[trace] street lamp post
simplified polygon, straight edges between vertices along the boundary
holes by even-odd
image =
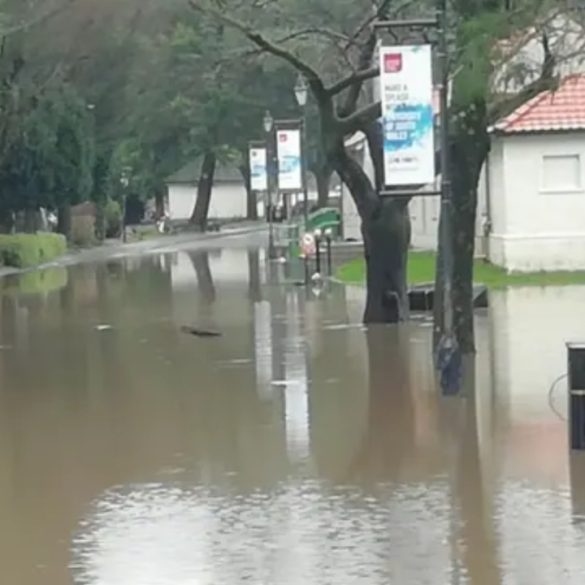
[[[299,74],[294,90],[297,102],[302,111],[301,126],[301,143],[303,198],[303,208],[304,228],[306,231],[308,224],[308,187],[307,172],[308,160],[306,126],[306,106],[308,98],[308,85],[303,75]]]
[[[263,121],[263,126],[266,136],[266,156],[267,188],[267,202],[269,229],[269,242],[268,251],[269,259],[274,260],[276,257],[276,252],[274,242],[273,209],[273,190],[275,174],[274,131],[274,120],[270,112],[267,109]]]

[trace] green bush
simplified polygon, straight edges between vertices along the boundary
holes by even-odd
[[[109,199],[104,209],[105,223],[105,234],[107,238],[115,238],[121,236],[122,224],[122,209],[120,204],[116,201]]]
[[[0,263],[6,266],[18,268],[26,268],[36,266],[50,261],[64,254],[67,249],[66,239],[61,235],[49,233],[40,233],[36,234],[28,234],[0,235]]]

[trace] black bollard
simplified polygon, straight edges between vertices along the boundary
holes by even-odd
[[[321,254],[320,245],[321,243],[320,236],[316,236],[315,238],[316,254],[316,272],[321,275]]]
[[[572,450],[585,450],[585,343],[567,343],[568,355],[568,378],[569,400],[569,422],[570,444]]]
[[[332,239],[330,234],[326,234],[327,250],[327,259],[328,275],[331,276],[332,274]]]

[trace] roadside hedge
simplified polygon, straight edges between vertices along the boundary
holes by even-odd
[[[0,235],[0,264],[16,268],[26,268],[40,265],[51,261],[66,253],[67,247],[66,239],[62,235],[50,233],[39,233],[37,234],[26,234]]]

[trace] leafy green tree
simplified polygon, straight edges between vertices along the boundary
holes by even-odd
[[[373,98],[368,82],[379,74],[375,61],[376,35],[373,26],[378,19],[428,16],[444,6],[448,8],[449,67],[453,95],[449,113],[451,131],[449,140],[451,159],[453,226],[450,236],[455,253],[452,295],[456,336],[463,351],[473,351],[472,286],[472,265],[478,178],[489,147],[488,130],[490,123],[536,93],[554,84],[553,61],[546,33],[547,10],[570,9],[568,2],[554,3],[544,0],[454,0],[447,2],[424,1],[413,3],[384,0],[373,2],[322,2],[314,0],[287,1],[259,7],[230,2],[218,8],[214,0],[189,0],[192,8],[238,31],[261,53],[276,56],[306,77],[319,113],[321,144],[327,161],[348,187],[361,216],[365,247],[368,293],[364,320],[368,322],[395,321],[407,315],[406,266],[410,231],[407,199],[385,199],[378,196],[382,181],[381,107]],[[542,36],[545,58],[541,73],[516,95],[501,95],[493,86],[494,75],[509,61],[509,55],[498,55],[498,40],[507,39],[519,32],[522,39],[527,30]],[[347,152],[343,140],[356,131],[363,131],[369,144],[376,172],[374,182]],[[441,272],[438,276],[437,332],[444,328],[441,298],[443,280]],[[393,30],[393,42],[403,42],[407,35],[427,39],[415,30]],[[441,252],[447,240],[442,240]]]
[[[18,93],[19,107],[12,111],[11,120],[14,129],[0,161],[0,195],[6,207],[13,212],[23,211],[28,219],[26,229],[35,230],[34,216],[40,207],[59,209],[62,225],[66,228],[68,211],[71,206],[88,198],[92,188],[93,156],[93,138],[85,104],[71,88],[60,87],[47,90],[40,95],[26,96],[22,91]]]

